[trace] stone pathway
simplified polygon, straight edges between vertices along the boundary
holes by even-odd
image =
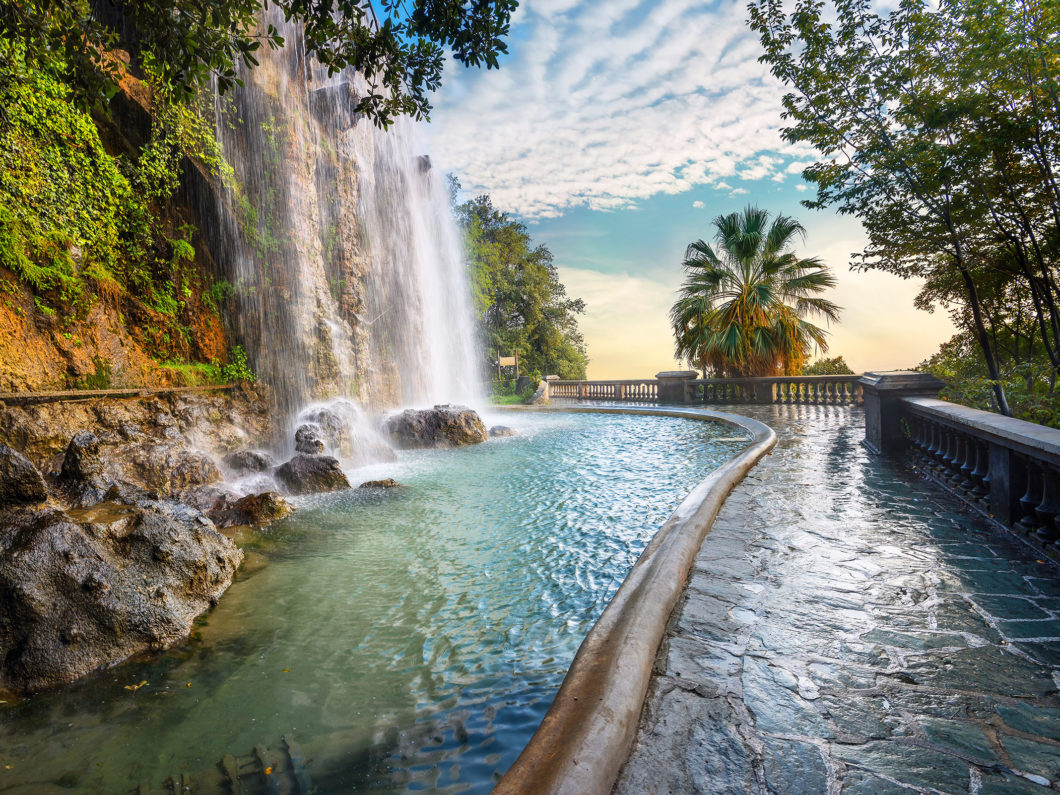
[[[1036,559],[1029,547],[961,509],[915,476],[870,456],[861,445],[863,418],[860,410],[837,407],[737,407],[734,411],[769,423],[781,437],[777,447],[731,495],[702,549],[661,649],[634,750],[615,788],[618,793],[896,793],[900,792],[1041,793],[1060,786],[1060,568]]]

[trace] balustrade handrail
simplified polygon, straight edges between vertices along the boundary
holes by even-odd
[[[551,397],[583,400],[678,404],[786,404],[849,405],[863,402],[859,375],[788,376],[699,379],[694,371],[661,372],[653,379],[553,380],[549,382]]]
[[[901,401],[908,412],[930,418],[986,441],[997,443],[1021,453],[1060,465],[1060,430],[1022,420],[937,399],[918,397],[906,397]]]
[[[879,419],[873,429],[873,436],[893,450],[900,440],[893,423],[901,421],[905,448],[919,470],[947,490],[1022,536],[1048,556],[1060,559],[1060,430],[924,396],[902,396],[893,402],[895,411],[881,407]],[[885,432],[877,432],[881,422],[892,426]]]
[[[687,383],[775,383],[779,382],[810,383],[832,381],[848,381],[855,382],[862,376],[858,374],[851,375],[780,376],[766,377],[726,378],[689,379]],[[659,379],[655,378],[645,378],[643,379],[592,379],[570,380],[553,380],[549,382],[554,385],[625,384],[635,384],[658,383]]]

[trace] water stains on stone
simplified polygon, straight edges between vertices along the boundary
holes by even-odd
[[[893,464],[870,458],[855,440],[860,411],[835,407],[774,406],[740,409],[774,427],[781,438],[777,448],[734,492],[700,551],[687,587],[669,626],[634,747],[615,792],[894,793],[924,792],[1037,793],[1060,778],[1060,573],[1018,541],[947,502],[947,498]]]

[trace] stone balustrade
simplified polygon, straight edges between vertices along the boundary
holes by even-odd
[[[658,372],[656,379],[591,381],[550,381],[550,398],[678,404],[708,404],[712,405],[763,404],[853,405],[861,403],[862,393],[858,375],[807,376],[733,379],[700,379],[695,371]]]
[[[549,380],[550,397],[583,400],[597,400],[653,403],[658,402],[658,382],[654,379],[645,379],[641,380],[577,381]]]
[[[699,379],[687,382],[688,403],[727,404],[799,404],[822,405],[852,405],[861,403],[862,395],[858,375],[840,376],[808,376],[732,379]]]
[[[878,453],[909,456],[916,468],[947,490],[1028,539],[1050,556],[1060,557],[1060,430],[935,399],[943,384],[932,376],[918,373],[867,373],[862,382],[866,398],[866,447]]]

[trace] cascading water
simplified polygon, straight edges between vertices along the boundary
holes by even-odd
[[[221,271],[233,286],[235,333],[246,345],[251,364],[273,391],[277,410],[289,422],[310,402],[350,398],[369,410],[452,401],[476,404],[480,393],[468,289],[458,230],[451,215],[445,183],[418,146],[415,124],[401,119],[384,132],[354,111],[367,86],[356,73],[330,75],[305,58],[300,29],[285,22],[274,8],[269,19],[287,40],[283,49],[261,53],[261,65],[242,74],[245,85],[216,101],[217,134],[236,176],[220,203],[206,213],[216,221],[208,232]]]

